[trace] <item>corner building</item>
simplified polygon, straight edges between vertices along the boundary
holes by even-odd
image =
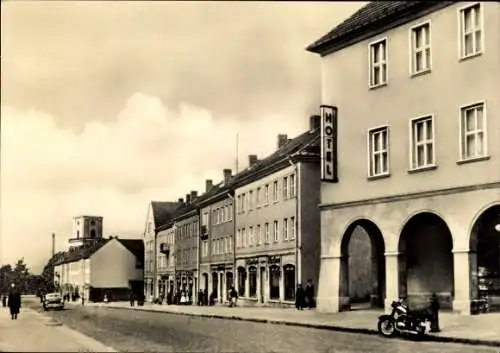
[[[371,2],[310,46],[308,50],[322,56],[322,104],[338,107],[338,183],[321,183],[321,267],[317,302],[319,310],[334,312],[350,308],[349,272],[349,243],[352,232],[359,227],[364,228],[372,248],[373,276],[370,281],[373,296],[379,297],[378,303],[387,308],[397,297],[407,297],[412,308],[425,306],[432,292],[438,295],[442,308],[465,314],[477,313],[479,302],[489,301],[491,311],[500,308],[500,258],[499,254],[500,222],[500,2],[406,2]]]
[[[294,304],[296,286],[310,279],[317,285],[319,265],[319,241],[320,229],[318,204],[319,200],[319,116],[312,116],[310,122],[310,129],[292,140],[283,134],[278,135],[277,151],[261,161],[254,155],[249,155],[249,167],[236,175],[233,185],[236,204],[236,215],[235,258],[236,278],[235,285],[241,300],[250,305],[274,305],[285,306]]]

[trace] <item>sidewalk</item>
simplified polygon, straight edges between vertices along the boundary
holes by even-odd
[[[104,352],[116,352],[114,349],[110,348],[91,338],[71,329],[67,328],[48,316],[45,316],[27,308],[21,308],[21,312],[17,320],[11,320],[8,308],[0,307],[0,352]]]
[[[294,309],[262,307],[242,307],[230,308],[226,306],[192,306],[170,305],[158,305],[147,303],[142,307],[135,306],[131,308],[129,302],[113,302],[108,304],[102,303],[85,303],[90,306],[103,306],[111,308],[118,308],[132,310],[140,310],[183,315],[240,320],[276,324],[290,325],[332,330],[370,334],[377,334],[377,325],[378,317],[383,312],[376,310],[364,310],[336,313],[323,313],[311,310],[298,311]],[[441,332],[427,335],[429,340],[472,344],[500,347],[500,313],[494,313],[471,316],[458,315],[450,313],[440,313],[440,322]]]

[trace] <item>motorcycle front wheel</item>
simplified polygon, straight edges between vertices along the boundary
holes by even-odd
[[[387,318],[385,319],[379,320],[378,325],[378,332],[382,335],[386,337],[392,337],[395,333],[396,331],[395,324],[394,320]]]

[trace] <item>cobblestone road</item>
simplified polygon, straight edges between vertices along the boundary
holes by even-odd
[[[63,311],[47,313],[64,324],[98,340],[120,351],[164,352],[311,352],[357,353],[361,352],[378,353],[427,352],[462,353],[500,353],[498,348],[479,347],[447,343],[406,341],[397,339],[387,339],[376,336],[336,332],[313,329],[229,320],[202,318],[168,314],[97,307],[70,307]]]

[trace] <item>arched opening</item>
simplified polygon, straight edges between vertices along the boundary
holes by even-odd
[[[399,277],[399,296],[407,299],[411,309],[420,309],[428,307],[430,298],[434,292],[438,296],[441,308],[451,310],[454,296],[453,256],[452,251],[453,245],[452,234],[443,219],[431,212],[422,212],[410,218],[403,228],[400,236],[398,249],[400,254],[398,259]]]
[[[90,229],[90,238],[94,239],[96,236],[96,232],[93,228],[91,231]]]
[[[244,267],[238,267],[238,295],[244,297],[245,295],[245,289],[246,275],[246,271]]]
[[[212,275],[212,294],[214,298],[218,298],[218,282],[219,284],[218,278],[218,274],[217,272],[213,272]]]
[[[280,278],[280,267],[277,265],[273,265],[269,267],[270,278],[269,282],[270,290],[270,299],[273,300],[279,300],[280,298],[280,290],[279,286]]]
[[[350,310],[374,308],[383,308],[385,296],[385,246],[382,234],[378,227],[372,222],[368,220],[362,219],[354,222],[349,226],[343,236],[341,246],[340,293],[341,301],[340,310]]]
[[[481,305],[476,312],[479,313],[483,312],[500,311],[500,204],[489,208],[482,213],[475,222],[471,230],[470,238],[471,266],[471,299]]]
[[[292,301],[295,300],[295,286],[296,288],[295,279],[295,266],[290,264],[283,266],[284,276],[284,299],[288,301]]]

